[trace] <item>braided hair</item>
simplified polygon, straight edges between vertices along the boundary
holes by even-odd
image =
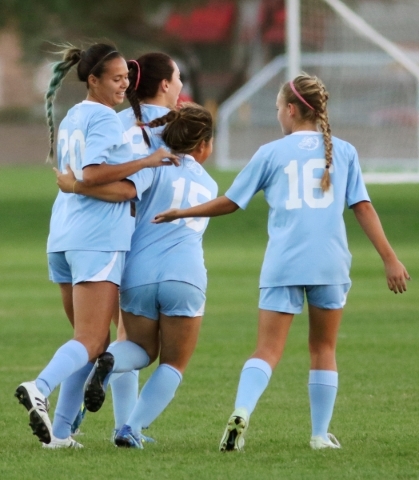
[[[172,110],[165,115],[152,121],[147,124],[150,128],[165,126],[162,135],[162,139],[166,145],[170,148],[173,153],[178,154],[184,153],[189,154],[196,150],[203,141],[208,143],[213,136],[213,120],[210,112],[200,105],[193,103],[184,103],[179,110]]]
[[[85,82],[88,88],[88,77],[92,74],[99,78],[105,70],[106,63],[111,60],[121,56],[114,46],[105,44],[94,44],[85,51],[68,44],[58,53],[62,55],[62,60],[53,64],[52,69],[52,76],[47,91],[45,95],[47,124],[49,129],[50,150],[47,159],[47,163],[52,160],[54,153],[54,140],[55,130],[53,110],[53,104],[57,91],[60,88],[65,77],[73,66],[77,64],[77,74],[80,81]]]
[[[130,83],[126,93],[127,98],[132,108],[138,122],[142,123],[142,115],[140,103],[149,98],[154,98],[157,94],[159,86],[162,80],[166,80],[171,81],[174,71],[173,61],[167,54],[156,52],[152,52],[141,56],[136,60],[132,61],[128,61],[128,75]]]
[[[324,85],[319,78],[303,73],[295,78],[292,82],[287,82],[281,89],[280,93],[284,98],[286,103],[290,103],[294,104],[298,107],[302,120],[305,120],[318,123],[323,134],[323,138],[325,149],[325,157],[326,161],[325,170],[322,176],[320,186],[324,192],[329,190],[331,184],[330,171],[330,167],[332,164],[332,148],[333,150],[331,130],[328,117],[327,106],[329,95]]]

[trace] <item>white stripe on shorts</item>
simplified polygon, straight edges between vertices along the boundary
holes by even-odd
[[[106,281],[108,277],[108,276],[115,264],[118,257],[118,252],[119,251],[115,252],[113,257],[110,263],[106,266],[99,272],[95,275],[89,279],[85,281],[91,282],[95,282]]]

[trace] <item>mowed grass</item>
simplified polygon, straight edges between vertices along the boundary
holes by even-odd
[[[369,191],[390,240],[412,277],[407,294],[395,295],[387,290],[381,260],[354,220],[352,212],[346,212],[350,248],[353,255],[352,287],[345,310],[338,346],[339,390],[331,430],[343,444],[340,451],[311,451],[309,447],[310,423],[307,384],[309,361],[307,350],[307,313],[295,318],[283,359],[273,376],[252,417],[244,454],[219,454],[218,443],[232,408],[241,367],[255,345],[259,272],[265,248],[267,208],[261,195],[256,196],[246,211],[211,220],[204,243],[209,282],[206,313],[198,347],[172,404],[151,427],[148,434],[157,439],[157,444],[149,445],[143,451],[115,449],[108,440],[113,427],[112,403],[109,397],[100,412],[87,415],[83,427],[85,435],[78,438],[86,447],[79,451],[44,451],[30,431],[26,414],[12,394],[20,382],[35,378],[59,346],[70,338],[71,330],[62,310],[58,287],[48,281],[45,248],[50,212],[56,192],[54,177],[49,166],[26,168],[0,168],[0,318],[1,326],[0,401],[0,478],[5,479],[234,479],[396,479],[419,478],[418,310],[419,302],[419,189],[417,185],[369,186]],[[223,194],[235,174],[212,171]],[[141,384],[149,377],[152,367],[141,373]],[[53,406],[56,400],[56,391],[50,399]]]

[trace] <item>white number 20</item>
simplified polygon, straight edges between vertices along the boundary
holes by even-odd
[[[198,195],[201,195],[211,201],[211,192],[201,184],[191,181],[187,198],[188,202],[192,207],[204,203],[198,201]],[[185,178],[181,177],[172,183],[174,190],[173,200],[169,208],[180,208],[184,197],[186,180]],[[201,218],[197,220],[193,218],[186,218],[184,219],[186,226],[197,232],[202,231],[205,227],[206,218]],[[174,224],[180,224],[181,218],[170,222]]]
[[[85,140],[83,132],[80,130],[74,130],[70,136],[67,129],[63,129],[59,131],[58,142],[59,147],[61,150],[61,159],[64,159],[67,154],[69,155],[68,162],[75,175],[78,180],[82,180],[82,164],[81,164],[85,148]]]
[[[323,192],[323,197],[317,198],[314,195],[314,189],[320,189],[320,183],[321,179],[314,177],[314,169],[324,169],[325,161],[324,159],[312,159],[303,165],[303,195],[305,203],[312,208],[326,208],[334,201],[334,191],[332,184],[327,192]],[[283,171],[288,175],[289,193],[289,197],[286,201],[286,209],[289,210],[302,208],[302,200],[299,196],[299,185],[298,164],[296,160],[292,160]],[[330,165],[330,173],[333,173],[333,165]]]

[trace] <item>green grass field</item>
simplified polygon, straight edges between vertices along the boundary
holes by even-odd
[[[71,330],[62,310],[57,286],[48,282],[45,249],[50,211],[57,189],[50,167],[0,168],[0,316],[1,326],[0,401],[0,479],[190,479],[419,479],[419,428],[418,361],[419,333],[418,322],[419,298],[419,189],[417,185],[387,186],[369,186],[369,191],[390,240],[412,277],[407,294],[395,295],[387,290],[381,261],[356,223],[351,212],[346,212],[350,248],[353,255],[352,286],[341,329],[338,348],[340,384],[331,430],[344,447],[338,451],[312,451],[309,447],[310,427],[307,385],[309,360],[307,350],[307,317],[305,313],[295,318],[283,359],[252,417],[244,454],[219,454],[218,443],[233,406],[240,369],[255,345],[259,272],[266,242],[266,207],[260,194],[253,200],[247,211],[211,220],[204,243],[209,279],[206,313],[198,347],[174,401],[148,431],[159,442],[141,451],[115,449],[109,441],[113,425],[110,397],[98,414],[88,414],[82,426],[85,435],[78,438],[86,447],[79,451],[44,451],[30,431],[24,410],[12,395],[19,382],[33,379],[46,364],[57,348],[71,337]],[[213,172],[223,194],[233,178],[233,174]],[[149,376],[151,369],[141,372],[141,384]]]

